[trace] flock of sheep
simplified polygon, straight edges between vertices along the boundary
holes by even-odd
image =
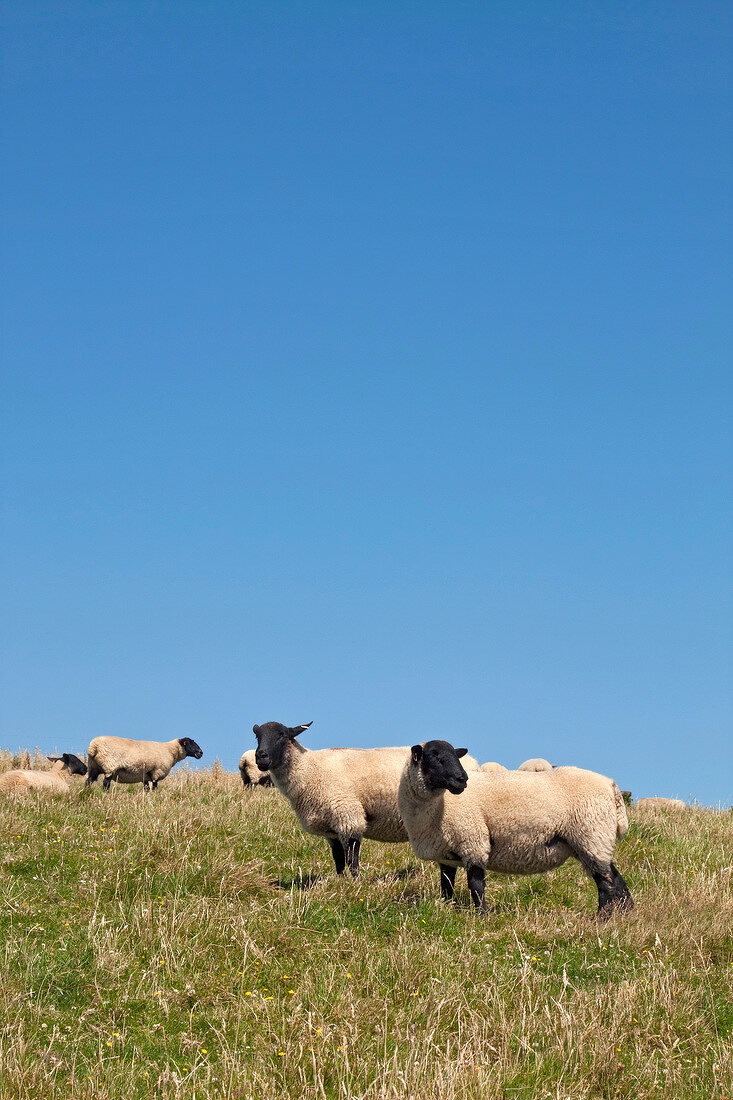
[[[289,728],[275,721],[253,726],[258,749],[245,751],[238,766],[244,785],[274,786],[286,797],[305,832],[328,840],[338,875],[347,867],[356,878],[362,839],[410,843],[417,857],[438,864],[442,897],[452,899],[457,867],[465,866],[471,899],[478,910],[486,912],[485,872],[532,874],[549,871],[573,856],[598,888],[598,913],[603,917],[634,907],[631,893],[612,860],[616,843],[629,829],[624,800],[616,782],[597,773],[571,766],[556,767],[541,759],[528,760],[515,771],[493,762],[481,765],[463,749],[437,739],[410,747],[306,749],[298,739],[312,723]],[[102,776],[105,791],[113,781],[125,783],[142,782],[146,790],[157,786],[176,763],[189,756],[198,759],[204,754],[196,742],[186,737],[165,742],[142,741],[110,736],[95,738],[89,745],[86,764],[73,753],[51,758],[51,771],[19,769],[0,774],[0,791],[45,790],[68,791],[71,775],[86,775],[87,786]],[[678,800],[649,799],[644,801],[684,804]]]
[[[466,867],[470,895],[477,909],[485,912],[485,871],[526,874],[548,871],[574,856],[598,887],[598,911],[603,917],[633,907],[632,896],[612,860],[616,839],[625,836],[628,826],[624,800],[614,780],[576,767],[553,767],[545,761],[530,761],[514,772],[494,763],[481,769],[465,748],[455,748],[446,741],[434,740],[419,745],[372,749],[335,748],[308,751],[298,740],[310,724],[289,728],[275,721],[252,727],[258,742],[253,763],[262,777],[265,772],[290,803],[304,832],[327,839],[339,874],[347,867],[357,876],[362,838],[391,842],[410,842],[417,857],[439,864],[442,897],[452,899],[457,867]],[[245,753],[239,768],[249,778],[249,761]]]
[[[145,789],[156,788],[160,780],[166,777],[174,765],[189,756],[199,760],[203,755],[200,746],[190,738],[184,737],[165,742],[136,740],[111,736],[102,736],[92,740],[87,751],[87,764],[73,754],[65,753],[60,757],[48,757],[52,764],[50,772],[31,769],[14,769],[0,775],[0,790],[19,792],[26,790],[54,790],[60,793],[69,792],[69,780],[72,775],[86,776],[86,786],[91,785],[100,775],[104,775],[103,788],[108,790],[112,781],[127,783],[142,782]]]

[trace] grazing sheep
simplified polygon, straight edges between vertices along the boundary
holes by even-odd
[[[190,738],[186,737],[165,742],[136,740],[113,736],[101,736],[91,741],[88,751],[88,774],[86,785],[91,785],[100,775],[104,775],[103,788],[108,790],[113,779],[121,783],[142,782],[145,790],[149,789],[150,783],[155,790],[160,780],[165,778],[176,763],[187,757],[199,759],[204,755],[197,743]]]
[[[71,775],[86,775],[87,768],[83,761],[73,754],[65,753],[60,757],[54,756],[47,757],[52,764],[50,771],[42,771],[27,769],[19,769],[8,771],[0,775],[0,789],[13,792],[28,791],[50,791],[58,793],[69,793],[70,787],[68,781]]]
[[[687,804],[683,800],[675,798],[657,797],[645,797],[637,800],[634,804],[634,808],[672,808],[676,809],[683,808],[687,808]]]
[[[405,842],[407,837],[397,805],[397,794],[400,777],[409,748],[335,748],[308,750],[296,740],[312,723],[289,728],[276,721],[252,727],[257,738],[256,763],[261,771],[269,770],[274,784],[289,801],[304,832],[327,839],[332,852],[337,873],[342,874],[347,864],[354,878],[358,876],[360,844],[363,838],[389,842]]]
[[[265,787],[272,787],[273,785],[269,772],[262,772],[257,766],[255,758],[256,749],[246,750],[242,756],[239,763],[239,769],[243,784],[246,787],[257,785]]]
[[[490,761],[480,765],[480,771],[487,773],[501,771],[507,771],[507,768],[499,763]]]
[[[542,758],[534,758],[527,760],[518,766],[517,770],[525,772],[539,772],[552,770],[553,766],[546,760]]]
[[[466,750],[453,748],[448,742],[437,740],[413,746],[400,781],[398,803],[412,847],[418,857],[439,863],[442,896],[449,900],[453,896],[456,867],[465,865],[472,899],[478,909],[486,911],[484,890],[486,869],[508,874],[537,874],[561,865],[570,856],[574,856],[598,887],[598,913],[607,918],[613,910],[633,908],[632,896],[612,861],[616,839],[624,836],[629,825],[620,791],[612,779],[574,767],[561,767],[535,774],[515,771],[467,775],[459,761]]]

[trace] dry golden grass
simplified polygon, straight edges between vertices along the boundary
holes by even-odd
[[[463,877],[455,908],[438,901],[436,868],[418,863],[407,846],[364,845],[361,881],[337,880],[326,845],[303,835],[277,791],[242,789],[239,778],[220,769],[193,772],[179,766],[156,792],[145,796],[140,787],[75,790],[69,799],[5,797],[0,803],[2,922],[2,989],[0,993],[0,1098],[283,1098],[477,1098],[668,1098],[733,1100],[733,814],[709,810],[634,812],[617,861],[637,900],[635,912],[600,926],[594,918],[595,890],[574,863],[544,877],[490,879],[491,914],[484,921],[471,911]]]

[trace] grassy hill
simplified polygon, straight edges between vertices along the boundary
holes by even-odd
[[[134,788],[75,790],[69,800],[36,796],[0,799],[1,871],[0,1098],[303,1098],[527,1098],[668,1098],[733,1100],[733,813],[700,809],[636,812],[616,860],[638,903],[634,913],[601,926],[595,920],[596,889],[574,862],[544,877],[487,879],[491,910],[488,920],[473,915],[461,871],[456,908],[437,901],[437,869],[417,861],[408,847],[364,843],[361,881],[337,880],[326,843],[305,836],[277,791],[243,790],[238,778],[217,768],[193,773],[180,766],[153,795]]]

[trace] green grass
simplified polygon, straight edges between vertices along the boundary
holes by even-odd
[[[238,778],[218,770],[193,773],[179,767],[157,791],[146,796],[139,787],[81,790],[66,799],[34,796],[1,799],[0,932],[0,1098],[275,1098],[569,1098],[668,1098],[733,1100],[733,814],[708,810],[631,812],[632,825],[616,859],[638,903],[635,912],[600,926],[594,918],[596,890],[574,862],[545,877],[488,879],[489,918],[474,915],[461,872],[456,907],[437,900],[437,869],[417,861],[408,846],[363,845],[361,880],[336,879],[327,845],[304,835],[277,791],[243,790]]]

